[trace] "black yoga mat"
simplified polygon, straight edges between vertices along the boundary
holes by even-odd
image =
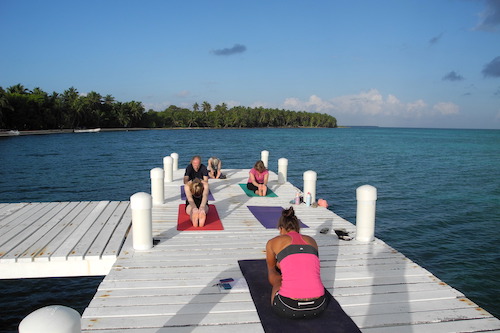
[[[268,281],[267,274],[267,266],[265,260],[240,260],[238,263],[249,287],[251,295],[255,305],[263,327],[266,333],[272,333],[291,332],[295,333],[304,332],[321,332],[344,333],[352,333],[361,332],[354,322],[343,310],[331,294],[327,292],[330,298],[328,307],[325,310],[319,317],[308,319],[293,319],[283,318],[274,313],[271,307],[270,298],[272,288]]]

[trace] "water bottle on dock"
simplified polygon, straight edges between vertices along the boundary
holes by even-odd
[[[306,206],[311,206],[311,194],[309,191],[306,196],[305,202],[306,204]]]
[[[294,204],[295,202],[295,205],[299,205],[300,203],[300,192],[296,192],[295,200]]]

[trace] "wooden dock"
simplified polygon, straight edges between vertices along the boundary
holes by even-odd
[[[222,278],[242,278],[237,261],[244,259],[265,259],[265,242],[277,234],[277,230],[263,228],[246,206],[274,206],[289,207],[297,189],[290,182],[279,186],[276,173],[270,174],[270,186],[279,197],[273,198],[251,198],[246,196],[238,185],[246,182],[249,170],[225,170],[229,179],[209,181],[224,231],[177,231],[177,218],[183,170],[174,171],[174,181],[165,185],[165,204],[153,207],[153,235],[156,245],[149,251],[133,251],[130,234],[125,238],[131,219],[127,202],[46,203],[42,204],[0,204],[0,228],[4,245],[8,233],[22,235],[23,243],[16,237],[16,242],[8,240],[12,246],[10,250],[1,245],[0,267],[3,279],[7,277],[6,268],[28,277],[31,271],[43,266],[46,273],[61,271],[77,262],[97,268],[102,260],[100,269],[89,269],[86,275],[102,270],[106,276],[82,317],[82,330],[86,332],[105,333],[120,332],[140,333],[195,332],[264,332],[249,292],[244,289],[223,294],[215,284]],[[302,233],[312,236],[318,241],[324,284],[363,332],[413,332],[500,332],[500,320],[480,308],[458,291],[452,288],[380,240],[369,243],[338,240],[332,229],[344,228],[354,235],[356,227],[329,210],[295,205],[298,217],[311,228],[302,229]],[[40,236],[41,229],[46,230],[41,239],[34,235],[36,230]],[[330,228],[326,235],[318,232],[323,228]],[[59,268],[49,266],[53,263],[61,263]]]
[[[127,233],[131,224],[131,216],[128,202],[118,202],[103,201],[99,202],[65,202],[0,204],[0,279],[44,277],[104,275],[108,274],[122,247]]]

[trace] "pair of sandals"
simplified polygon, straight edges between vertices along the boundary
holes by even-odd
[[[334,229],[334,231],[338,238],[342,240],[349,241],[353,239],[353,237],[349,236],[349,233],[345,230],[347,229]],[[320,230],[320,233],[324,234],[328,233],[329,229],[328,228],[324,228]]]

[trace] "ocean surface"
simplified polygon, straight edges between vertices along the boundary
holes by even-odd
[[[500,318],[500,130],[417,129],[399,128],[342,128],[338,129],[223,129],[162,130],[76,134],[59,134],[0,138],[0,202],[32,202],[98,200],[128,200],[132,194],[141,191],[149,192],[149,171],[155,167],[162,167],[162,158],[176,151],[179,155],[179,168],[185,167],[193,155],[200,154],[205,162],[212,154],[222,159],[224,168],[251,168],[263,149],[270,151],[269,168],[276,172],[278,158],[288,158],[288,180],[301,189],[303,171],[314,170],[318,174],[317,197],[326,199],[335,213],[354,223],[356,211],[355,188],[365,184],[374,185],[378,191],[376,223],[376,235],[496,316]],[[102,277],[0,280],[0,328],[6,332],[17,332],[17,324],[33,310],[51,304],[64,304],[82,312],[90,301]]]

